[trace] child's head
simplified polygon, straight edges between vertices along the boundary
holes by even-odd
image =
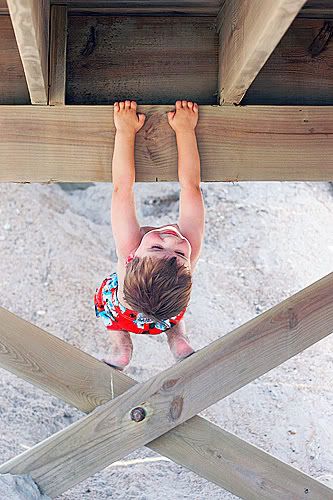
[[[127,264],[124,282],[124,296],[127,303],[135,310],[142,312],[148,317],[157,320],[167,319],[176,316],[188,305],[192,284],[190,259],[191,251],[191,246],[188,240],[181,235],[174,227],[170,229],[156,229],[145,234],[139,246],[132,255],[133,259]]]

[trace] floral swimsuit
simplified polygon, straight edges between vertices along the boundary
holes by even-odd
[[[186,307],[176,316],[161,322],[152,322],[141,313],[127,308],[120,303],[117,296],[118,284],[118,277],[116,271],[106,278],[105,278],[99,288],[96,288],[96,292],[94,296],[95,312],[97,318],[101,317],[105,325],[108,330],[122,330],[138,334],[151,334],[153,335],[162,333],[176,325],[182,318],[186,310]]]

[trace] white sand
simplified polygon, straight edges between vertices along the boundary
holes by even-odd
[[[328,183],[276,183],[204,184],[203,189],[206,205],[206,235],[201,257],[194,275],[194,289],[189,309],[185,316],[193,348],[199,349],[333,270],[333,191]],[[1,306],[42,328],[99,358],[107,352],[108,346],[106,331],[101,320],[95,318],[93,296],[95,289],[107,275],[115,270],[115,253],[110,224],[111,184],[96,184],[83,191],[65,191],[58,185],[40,185],[0,184],[0,262]],[[332,335],[202,413],[208,419],[313,476],[327,482],[333,479],[333,339]],[[115,464],[73,488],[58,498],[72,500],[112,498],[126,500],[232,499],[237,497],[143,447],[124,459],[125,463]],[[1,379],[0,402],[0,458],[5,461],[81,417],[80,412],[0,369]],[[178,204],[178,185],[174,183],[147,184],[136,184],[138,214],[141,225],[156,225],[177,222]],[[134,355],[127,373],[141,382],[174,363],[164,336],[142,337],[133,335]]]

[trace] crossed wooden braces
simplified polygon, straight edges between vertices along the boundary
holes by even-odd
[[[0,307],[0,366],[82,410],[90,414],[0,466],[0,473],[30,474],[43,493],[55,497],[86,478],[144,445],[182,465],[242,498],[251,499],[333,499],[333,490],[302,472],[204,419],[195,415],[333,332],[333,272],[325,277],[187,358],[141,384],[65,342]],[[138,420],[133,417],[134,408],[140,408]]]

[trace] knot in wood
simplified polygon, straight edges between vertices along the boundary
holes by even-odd
[[[171,403],[170,407],[170,411],[169,414],[172,421],[173,421],[177,420],[180,416],[182,412],[183,406],[183,397],[181,396],[176,396]]]
[[[137,408],[133,408],[130,413],[131,420],[136,421],[134,422],[139,422],[145,419],[146,415],[146,412],[144,408],[140,407],[135,407]]]

